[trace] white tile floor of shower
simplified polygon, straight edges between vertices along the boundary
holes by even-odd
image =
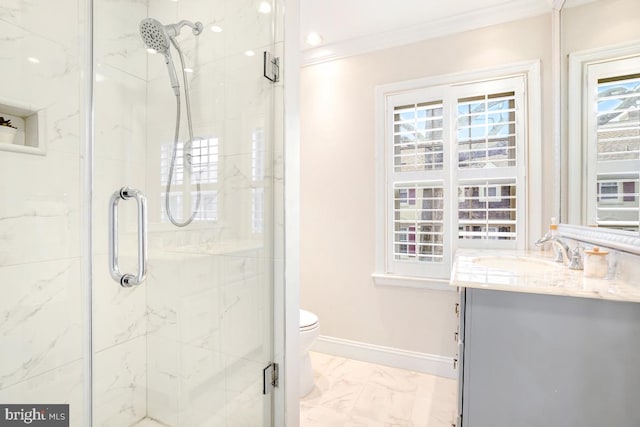
[[[149,418],[145,418],[143,419],[132,426],[130,427],[166,427],[166,424],[163,424]]]
[[[377,427],[381,426],[424,427],[450,427],[455,420],[457,384],[455,380],[401,369],[393,368],[315,352],[311,352],[315,383],[314,390],[300,401],[300,427]]]

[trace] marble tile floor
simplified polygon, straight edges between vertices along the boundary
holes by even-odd
[[[457,384],[455,380],[333,356],[321,353],[311,352],[315,383],[314,390],[300,401],[300,427],[432,427],[450,427],[455,420]]]
[[[455,380],[319,353],[311,352],[315,384],[314,390],[300,401],[300,427],[450,427],[455,419],[457,385]],[[146,417],[131,427],[166,427],[166,425]]]

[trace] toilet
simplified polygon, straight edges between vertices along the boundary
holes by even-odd
[[[308,394],[313,390],[314,384],[313,372],[310,358],[309,351],[313,343],[319,334],[319,321],[316,315],[306,310],[300,309],[300,356],[301,356],[299,377],[300,379],[300,398]]]

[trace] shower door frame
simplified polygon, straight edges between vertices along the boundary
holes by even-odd
[[[276,199],[275,203],[281,203],[284,208],[284,246],[283,250],[284,268],[284,278],[274,282],[274,351],[276,362],[281,364],[282,379],[280,388],[275,390],[274,403],[274,426],[300,427],[299,373],[300,357],[299,347],[300,271],[300,111],[300,74],[301,62],[299,34],[300,30],[300,0],[279,0],[283,8],[283,55],[285,60],[281,62],[283,69],[283,113],[281,118],[284,158],[284,183],[283,200]]]
[[[82,347],[83,361],[83,426],[93,426],[93,269],[93,188],[94,184],[93,167],[94,154],[93,150],[94,134],[93,106],[94,98],[94,63],[93,0],[79,1],[80,15],[84,19],[79,32],[84,35],[80,52],[81,72],[81,91],[80,112],[82,173],[81,178],[82,206],[82,247],[81,252],[83,256],[82,269],[82,307],[84,331]]]

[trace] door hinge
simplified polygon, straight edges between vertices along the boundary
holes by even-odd
[[[263,394],[268,394],[272,391],[274,387],[279,387],[279,365],[276,363],[272,363],[263,369]]]
[[[270,52],[264,51],[263,56],[263,74],[265,78],[274,83],[278,82],[280,76],[279,57],[273,57]]]

